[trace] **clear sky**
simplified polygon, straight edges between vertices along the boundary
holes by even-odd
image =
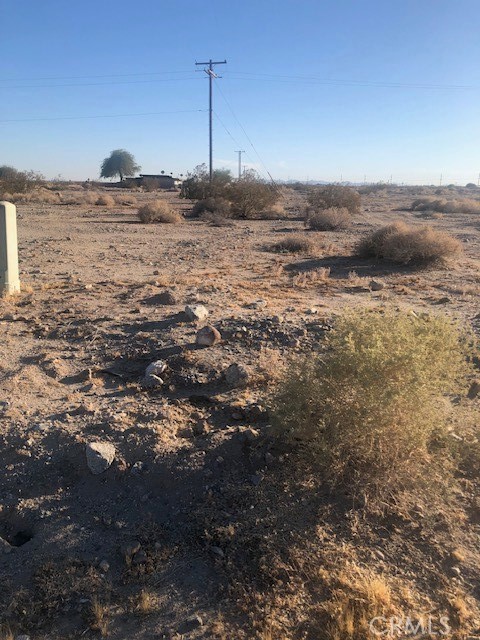
[[[82,0],[3,0],[0,11],[0,163],[71,179],[98,178],[101,160],[113,149],[125,148],[132,152],[145,173],[183,173],[208,159],[208,80],[203,71],[196,71],[195,61],[227,59],[228,63],[216,69],[223,77],[215,81],[214,165],[236,169],[236,149],[245,149],[245,162],[279,179],[370,180],[437,183],[443,173],[443,183],[477,181],[480,168],[480,0],[223,0],[148,0]]]

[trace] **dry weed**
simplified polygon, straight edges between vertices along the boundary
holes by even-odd
[[[271,251],[283,253],[312,253],[315,249],[315,242],[310,238],[300,234],[285,235],[283,238],[270,246]]]
[[[174,209],[167,203],[161,200],[159,200],[146,204],[138,209],[138,215],[142,223],[164,223],[177,224],[183,222],[183,216]]]
[[[305,222],[306,226],[315,231],[330,231],[348,228],[351,224],[352,217],[347,208],[333,207],[330,208],[308,213]]]

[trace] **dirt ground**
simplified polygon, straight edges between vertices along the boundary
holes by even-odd
[[[269,438],[268,393],[290,354],[318,351],[337,314],[345,308],[388,304],[414,311],[449,314],[480,333],[480,216],[450,213],[441,218],[407,210],[415,195],[411,189],[394,187],[362,198],[362,213],[349,231],[325,233],[305,231],[297,209],[298,195],[288,194],[289,219],[237,221],[223,227],[192,219],[177,225],[139,223],[133,206],[18,204],[19,251],[23,293],[0,301],[0,515],[0,534],[11,546],[0,557],[0,616],[5,638],[27,633],[31,638],[192,638],[334,639],[323,623],[325,610],[320,607],[325,589],[310,578],[322,568],[334,572],[357,565],[390,579],[429,611],[446,611],[456,621],[456,638],[480,637],[480,492],[477,480],[467,479],[452,508],[410,517],[362,522],[326,491],[286,471],[289,453],[277,450]],[[461,240],[465,254],[453,265],[420,270],[351,257],[355,242],[366,232],[396,219],[443,228]],[[114,462],[106,472],[94,476],[86,465],[85,446],[88,442],[112,443],[116,450]],[[277,254],[270,245],[294,232],[315,239],[316,249],[309,255]],[[168,363],[163,386],[147,389],[142,382],[146,366],[159,359]],[[195,345],[196,331],[207,322],[219,330],[223,340],[209,348]],[[232,363],[245,368],[249,379],[241,387],[227,380],[224,373]],[[186,319],[185,305],[206,306],[209,320],[198,323]],[[189,205],[170,192],[160,195],[188,214]],[[159,197],[150,193],[133,193],[139,203]],[[386,285],[377,292],[370,288],[372,278]],[[167,305],[164,292],[173,293]]]

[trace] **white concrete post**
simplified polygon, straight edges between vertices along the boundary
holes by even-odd
[[[20,291],[18,260],[17,226],[16,219],[16,208],[14,204],[2,200],[0,203],[0,295],[5,294],[9,294]]]

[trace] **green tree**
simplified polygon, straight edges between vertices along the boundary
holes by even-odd
[[[101,172],[100,176],[104,178],[110,178],[118,175],[121,182],[125,176],[132,176],[142,168],[136,164],[134,156],[129,152],[124,149],[118,149],[112,151],[109,157],[104,159],[101,166]]]

